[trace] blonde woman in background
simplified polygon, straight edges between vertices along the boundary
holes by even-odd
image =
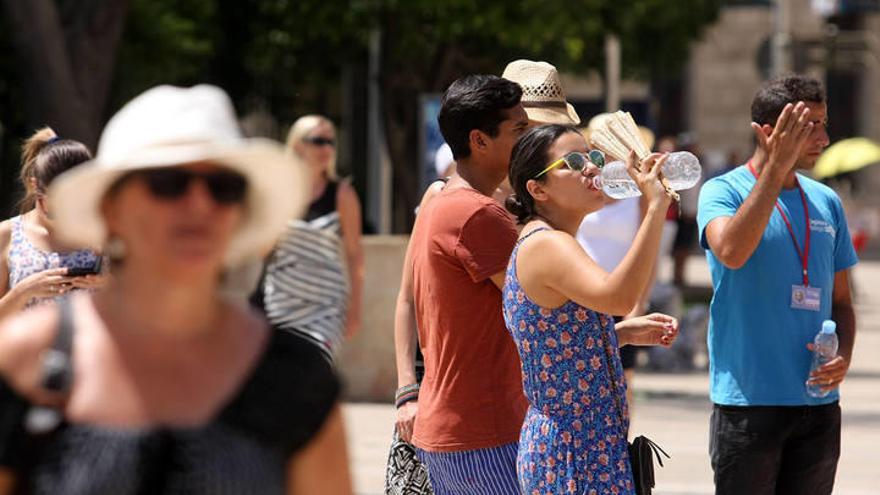
[[[328,359],[332,360],[346,338],[352,337],[360,329],[363,274],[363,252],[361,244],[361,206],[355,190],[349,182],[338,178],[336,172],[336,130],[331,121],[320,115],[307,115],[297,120],[290,129],[286,144],[288,150],[304,162],[311,177],[311,202],[304,218],[290,221],[286,231],[268,258],[263,281],[251,301],[258,307],[262,308],[273,326],[299,335],[318,346]]]
[[[22,148],[22,165],[20,179],[26,193],[20,204],[21,214],[0,223],[0,249],[3,255],[0,259],[0,317],[8,316],[37,303],[60,296],[74,289],[96,288],[102,282],[97,273],[100,266],[98,254],[89,250],[68,250],[55,239],[52,217],[46,202],[46,190],[55,177],[67,170],[91,159],[91,153],[85,145],[74,140],[62,139],[49,127],[44,127],[27,139]]]

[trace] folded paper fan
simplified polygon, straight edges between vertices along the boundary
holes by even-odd
[[[617,160],[625,160],[630,151],[634,151],[640,160],[650,155],[650,150],[642,140],[641,135],[635,122],[630,113],[618,111],[605,118],[598,128],[591,132],[591,144]]]
[[[608,114],[595,129],[591,131],[590,136],[591,145],[599,149],[616,160],[625,161],[632,150],[640,161],[651,155],[650,149],[644,142],[637,125],[629,112],[618,111],[612,114]],[[670,196],[677,201],[681,200],[679,196],[669,185],[665,178],[661,176],[661,182]]]

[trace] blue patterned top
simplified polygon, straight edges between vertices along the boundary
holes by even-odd
[[[9,275],[8,288],[14,287],[24,279],[36,273],[51,269],[64,267],[73,268],[85,268],[94,266],[98,256],[95,252],[88,250],[79,250],[67,252],[57,252],[45,251],[33,245],[24,233],[23,217],[19,215],[11,219],[12,229],[7,261]],[[27,302],[28,307],[43,301],[52,300],[56,298],[38,299],[34,298]]]
[[[558,308],[544,308],[529,300],[517,279],[516,262],[519,246],[531,236],[545,227],[529,233],[520,240],[512,253],[503,290],[503,303],[505,322],[517,345],[522,364],[522,376],[524,391],[530,405],[521,433],[517,464],[517,470],[524,493],[632,494],[634,489],[627,448],[628,414],[625,395],[626,385],[620,360],[613,318],[568,301]]]

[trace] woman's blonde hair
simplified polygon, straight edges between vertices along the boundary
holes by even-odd
[[[22,146],[20,179],[25,191],[25,195],[19,204],[20,213],[24,213],[34,208],[38,194],[44,193],[54,178],[67,170],[92,158],[91,152],[85,145],[77,141],[59,138],[53,129],[47,126],[36,131],[32,136],[25,140]]]
[[[336,132],[336,126],[327,118],[321,115],[311,114],[298,118],[291,127],[286,140],[286,147],[289,152],[296,153],[294,145],[299,143],[303,143],[304,138],[313,130],[321,124],[327,124]],[[336,168],[336,154],[334,154],[334,158],[330,161],[325,172],[326,177],[331,180],[337,180],[338,176]]]

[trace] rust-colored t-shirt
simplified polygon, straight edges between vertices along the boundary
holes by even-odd
[[[410,241],[413,245],[414,295],[421,350],[424,356],[425,370],[419,397],[419,409],[414,429],[413,444],[426,451],[461,451],[495,447],[518,441],[527,404],[522,389],[520,363],[515,345],[503,322],[501,293],[489,277],[505,270],[517,237],[516,229],[509,215],[493,200],[472,189],[444,190],[422,209]]]

